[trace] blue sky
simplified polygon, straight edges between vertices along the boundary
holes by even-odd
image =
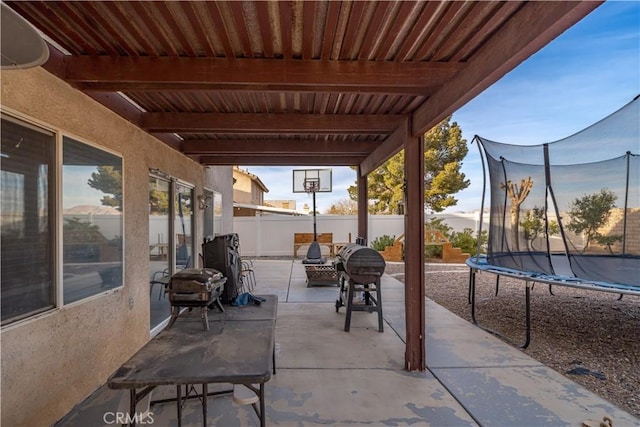
[[[459,201],[457,206],[450,208],[445,212],[470,211],[480,208],[482,188],[482,171],[477,145],[470,142],[476,134],[491,140],[524,145],[551,142],[573,134],[614,112],[640,94],[640,1],[608,1],[478,96],[454,113],[453,118],[460,126],[469,145],[469,153],[463,163],[463,172],[471,182],[470,187],[456,195]],[[299,210],[305,202],[311,204],[311,197],[305,194],[293,194],[292,189],[292,170],[306,168],[302,165],[298,167],[271,167],[241,166],[260,177],[269,190],[264,199],[296,200]],[[323,213],[333,202],[348,198],[347,188],[355,183],[356,173],[348,167],[333,167],[333,193],[317,193],[317,210]]]

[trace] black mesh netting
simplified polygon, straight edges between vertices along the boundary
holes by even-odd
[[[633,101],[608,117],[569,137],[551,143],[523,146],[495,142],[476,136],[476,140],[485,156],[488,168],[490,189],[490,218],[487,260],[492,265],[528,272],[579,278],[584,280],[640,286],[640,100],[637,96]]]

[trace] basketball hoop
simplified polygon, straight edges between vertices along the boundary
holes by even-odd
[[[314,242],[316,242],[317,233],[316,216],[316,193],[331,192],[332,188],[331,169],[303,169],[301,170],[293,170],[293,193],[306,193],[312,196],[313,200],[313,218]]]
[[[319,179],[315,178],[308,178],[304,180],[304,189],[306,193],[313,193],[318,192],[320,188],[320,184]]]

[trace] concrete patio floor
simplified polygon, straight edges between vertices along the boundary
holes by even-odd
[[[338,287],[307,287],[304,267],[299,260],[254,260],[257,285],[254,294],[276,294],[279,300],[276,335],[276,358],[277,372],[266,385],[266,424],[275,426],[346,425],[395,426],[581,426],[585,419],[601,419],[606,413],[613,417],[615,427],[640,425],[640,420],[625,412],[488,333],[472,325],[430,300],[426,302],[426,332],[427,372],[408,372],[404,370],[405,333],[403,284],[386,274],[382,279],[382,289],[385,332],[379,333],[376,313],[353,312],[350,332],[344,332],[345,308],[335,311]],[[128,392],[110,390],[103,386],[60,421],[57,425],[86,427],[112,425],[119,403],[128,399]],[[208,426],[258,426],[259,422],[250,405],[236,406],[230,396],[209,397]],[[151,406],[153,426],[177,426],[175,402]],[[202,426],[200,400],[190,400],[183,412],[183,426]],[[154,389],[153,399],[172,395],[174,387]]]

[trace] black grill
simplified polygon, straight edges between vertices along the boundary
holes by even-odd
[[[204,268],[200,269],[185,269],[178,272],[171,277],[168,286],[167,291],[172,309],[171,319],[167,329],[171,327],[179,315],[181,307],[201,307],[201,318],[206,329],[208,330],[208,324],[207,311],[208,307],[216,304],[223,312],[224,310],[218,298],[223,294],[225,282],[228,280],[219,271],[209,268]]]
[[[373,249],[356,243],[344,246],[337,255],[337,259],[334,265],[340,279],[340,289],[339,298],[336,302],[336,313],[342,305],[346,305],[347,310],[344,331],[349,331],[352,311],[378,312],[378,330],[383,333],[383,323],[380,279],[384,272],[386,264],[380,253]],[[363,302],[359,303],[354,301],[356,295],[363,295]]]
[[[357,244],[351,243],[343,247],[337,255],[338,261],[336,264],[337,271],[343,271],[348,275],[350,279],[357,283],[364,284],[375,282],[384,272],[386,264],[379,252],[371,248]]]

